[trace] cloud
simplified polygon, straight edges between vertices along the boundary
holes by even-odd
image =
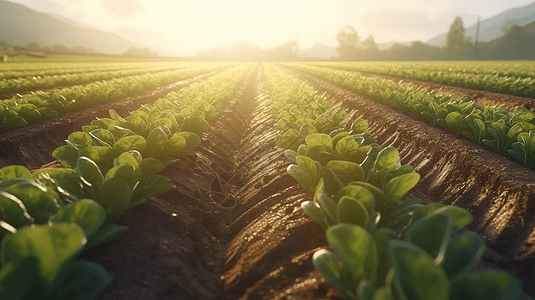
[[[127,17],[125,18],[131,17],[143,11],[143,6],[136,0],[101,0],[101,4],[110,12],[117,16],[122,17]]]

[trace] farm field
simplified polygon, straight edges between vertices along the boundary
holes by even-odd
[[[0,295],[20,299],[74,299],[82,289],[92,286],[88,299],[340,299],[357,294],[363,299],[427,299],[487,299],[484,289],[495,288],[490,295],[530,300],[535,294],[533,273],[535,266],[535,170],[535,115],[529,97],[440,85],[458,101],[466,93],[477,106],[487,101],[504,109],[493,114],[509,122],[505,135],[514,155],[491,150],[490,144],[502,149],[501,139],[480,132],[479,144],[459,133],[470,130],[469,122],[450,127],[373,97],[390,86],[370,72],[348,79],[355,66],[324,62],[320,68],[309,63],[187,63],[188,68],[199,70],[103,102],[89,101],[87,105],[0,133],[0,233],[3,238],[1,251]],[[511,75],[505,64],[490,68],[475,63],[459,66],[452,62],[452,72],[483,73],[531,78],[529,71]],[[27,245],[38,247],[45,242],[47,251],[57,254],[59,263],[51,262]],[[375,95],[349,84],[374,80]],[[38,234],[62,237],[65,241],[48,242],[31,234]],[[436,284],[428,287],[416,273],[433,276]],[[46,72],[46,67],[15,67],[11,70]],[[24,185],[43,191],[46,197],[24,192]],[[408,260],[411,255],[426,266],[416,270]],[[322,70],[333,70],[349,68],[329,77]],[[425,92],[440,87],[420,84]],[[512,120],[517,120],[521,131],[513,130]],[[4,111],[19,112],[6,103]],[[120,68],[130,69],[129,63],[120,62]],[[479,277],[467,272],[472,267],[479,273]],[[391,266],[404,276],[388,272]],[[83,68],[69,62],[77,73]],[[132,62],[132,69],[140,67],[140,62]],[[466,226],[469,231],[454,232]],[[434,229],[430,235],[424,228]]]

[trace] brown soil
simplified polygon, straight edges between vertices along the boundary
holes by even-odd
[[[496,267],[507,270],[520,278],[527,293],[535,295],[535,279],[532,275],[535,268],[535,183],[535,171],[525,167],[516,161],[502,156],[486,148],[480,147],[465,138],[455,136],[455,134],[433,125],[429,122],[410,113],[403,113],[378,103],[367,97],[356,92],[341,88],[324,79],[295,70],[285,69],[293,75],[313,85],[319,93],[324,93],[349,111],[351,116],[367,119],[370,125],[368,131],[382,146],[393,146],[399,149],[403,164],[411,164],[423,177],[410,194],[428,203],[439,202],[455,205],[468,209],[474,216],[474,220],[470,228],[483,235],[489,248],[484,257],[484,267]]]
[[[93,107],[70,113],[5,132],[0,134],[0,168],[12,164],[23,165],[31,169],[36,169],[49,162],[53,159],[52,152],[58,147],[65,145],[64,141],[70,133],[82,130],[82,126],[87,125],[97,117],[109,117],[109,109],[114,109],[121,115],[125,116],[131,111],[138,108],[143,104],[150,104],[163,97],[172,91],[176,91],[194,82],[202,81],[222,70],[204,73],[169,85],[156,88],[156,89]]]
[[[490,103],[492,105],[504,105],[504,108],[509,111],[513,111],[516,106],[521,106],[535,112],[535,100],[534,98],[511,95],[485,91],[463,88],[436,83],[391,76],[373,73],[358,71],[363,75],[368,76],[379,77],[392,80],[392,81],[397,82],[402,81],[406,83],[412,83],[430,91],[439,88],[444,92],[451,94],[455,99],[459,99],[465,95],[469,96],[473,101],[479,104],[486,102]]]

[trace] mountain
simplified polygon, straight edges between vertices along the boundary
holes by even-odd
[[[307,49],[302,50],[299,52],[299,56],[306,57],[310,57],[323,59],[327,60],[336,57],[336,58],[340,55],[335,47],[331,47],[320,44],[316,44],[311,47]]]
[[[480,22],[479,41],[491,41],[496,39],[503,35],[501,28],[504,22],[511,20],[517,21],[520,26],[528,24],[535,21],[535,2],[534,2],[525,6],[512,8],[505,11],[495,16]],[[444,47],[446,42],[446,33],[444,33],[424,42],[432,46]],[[477,25],[477,23],[466,28],[465,36],[471,37],[473,42],[475,40]]]
[[[23,46],[30,42],[37,42],[42,46],[60,44],[70,47],[75,46],[81,46],[95,49],[97,52],[109,54],[118,54],[122,53],[135,44],[121,37],[116,34],[88,27],[67,19],[36,11],[23,5],[3,0],[0,0],[0,41],[4,41],[13,46]]]

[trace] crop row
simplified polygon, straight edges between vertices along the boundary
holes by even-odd
[[[166,64],[169,65],[169,62],[163,63],[159,62],[155,63],[150,63],[146,62],[140,63],[128,62],[130,63],[91,63],[83,64],[79,63],[72,67],[58,67],[57,64],[47,64],[52,67],[44,69],[14,70],[10,70],[0,71],[0,79],[3,80],[8,79],[25,78],[37,76],[45,76],[56,75],[71,74],[87,72],[104,71],[123,70],[152,67],[162,66]],[[186,66],[183,62],[177,65]]]
[[[122,98],[129,95],[174,82],[210,69],[214,69],[228,64],[211,63],[213,64],[203,64],[199,67],[188,68],[149,74],[137,75],[103,81],[94,82],[87,85],[80,85],[64,88],[51,90],[46,92],[40,91],[0,101],[0,132],[2,132],[27,125],[27,124],[48,119],[53,118],[59,115]]]
[[[355,72],[336,70],[299,64],[293,64],[292,66],[299,69],[324,78],[339,85],[359,92],[378,102],[401,111],[409,111],[435,124],[451,130],[458,135],[462,135],[479,145],[483,143],[492,150],[504,156],[510,156],[530,168],[535,168],[535,114],[521,106],[516,107],[512,113],[499,106],[492,106],[486,103],[480,105],[475,103],[467,95],[458,100],[446,93],[441,93],[439,89],[428,91],[409,83],[396,83],[390,80],[374,77],[362,76]]]
[[[419,67],[418,62],[408,66],[406,63],[375,63],[349,62],[329,63],[313,63],[317,65],[357,71],[362,71],[424,81],[439,83],[454,86],[487,91],[521,96],[535,98],[535,76],[526,77],[511,75],[498,75],[501,73],[473,73],[462,70],[454,70],[453,66],[459,62],[449,63],[450,68],[446,65],[428,69]],[[493,64],[493,62],[480,62],[480,64]],[[533,71],[532,63],[525,63],[529,65]],[[511,72],[507,69],[501,72],[506,73]],[[532,74],[532,72],[524,75]]]
[[[76,257],[90,248],[115,238],[128,228],[114,224],[125,211],[144,202],[149,195],[164,192],[172,188],[172,184],[166,176],[158,175],[167,165],[177,161],[176,156],[193,149],[201,142],[200,137],[209,126],[208,121],[221,111],[222,102],[231,96],[244,73],[251,68],[251,64],[242,64],[213,77],[204,82],[197,83],[156,101],[153,105],[144,105],[125,118],[110,109],[110,118],[95,119],[81,131],[70,134],[65,145],[56,149],[52,154],[63,164],[63,168],[43,169],[32,173],[22,166],[10,166],[0,169],[0,237],[2,241],[0,248],[0,299],[93,299],[110,283],[111,277],[100,265],[85,261],[76,261]]]
[[[65,69],[74,70],[82,68],[105,67],[119,67],[138,64],[139,65],[147,64],[146,61],[135,62],[127,61],[119,61],[115,60],[107,61],[99,61],[97,60],[93,61],[89,60],[79,61],[70,61],[66,60],[61,61],[57,60],[53,60],[44,62],[37,62],[33,61],[29,62],[11,62],[0,64],[0,72],[23,71],[31,72],[35,71],[54,70],[58,70]]]
[[[301,207],[312,219],[323,227],[331,250],[320,250],[313,255],[313,263],[329,283],[347,299],[531,299],[522,292],[517,279],[503,271],[470,272],[485,250],[484,239],[475,232],[464,229],[474,219],[466,209],[439,203],[423,205],[419,199],[412,198],[404,199],[404,195],[419,181],[420,175],[414,172],[411,165],[401,165],[398,150],[393,147],[382,148],[365,132],[368,126],[366,120],[358,119],[350,123],[345,110],[334,106],[323,96],[317,94],[313,88],[271,66],[265,71],[272,88],[271,95],[278,133],[276,144],[285,150],[285,155],[293,162],[287,170],[313,199],[302,203]]]
[[[176,69],[182,67],[182,65],[162,65],[162,66],[142,68],[138,68],[126,70],[117,70],[86,72],[62,74],[60,75],[52,75],[36,76],[25,78],[4,79],[0,81],[0,94],[11,94],[29,91],[34,91],[40,89],[46,89],[69,85],[80,84],[129,76],[160,72]]]

